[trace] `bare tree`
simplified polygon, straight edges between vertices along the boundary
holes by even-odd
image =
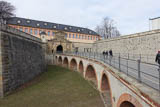
[[[106,16],[103,20],[101,25],[97,25],[97,28],[96,26],[95,31],[105,39],[115,37],[120,36],[120,33],[115,25],[115,24],[114,20],[107,17]]]
[[[10,5],[12,4],[5,1],[0,1],[0,23],[1,23],[5,24],[7,19],[8,18],[9,18],[15,15],[14,13],[15,9],[16,8],[12,5]]]

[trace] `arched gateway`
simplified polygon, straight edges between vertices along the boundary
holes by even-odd
[[[62,45],[58,45],[56,49],[56,52],[61,53],[63,52],[63,48]]]
[[[70,41],[65,38],[66,33],[61,31],[57,32],[55,32],[55,37],[54,35],[53,39],[49,40],[47,43],[48,51],[47,49],[48,53],[55,53],[56,52],[60,53],[64,52],[62,53],[66,52],[70,52],[74,50],[74,44]]]

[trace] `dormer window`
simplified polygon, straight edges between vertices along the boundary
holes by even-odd
[[[37,26],[40,26],[39,22],[38,24],[37,22]]]
[[[89,31],[90,35],[92,32],[93,31]]]
[[[47,26],[47,23],[44,23],[45,26]]]
[[[71,25],[69,28],[70,29],[72,29]]]
[[[27,23],[30,23],[30,20],[27,20]]]
[[[78,29],[78,32],[80,32],[80,29]]]
[[[63,28],[66,30],[67,30],[67,27]]]
[[[80,29],[83,31],[84,31],[84,29]]]
[[[17,23],[21,23],[20,19],[19,21],[18,19]]]
[[[53,28],[57,28],[56,24],[55,26],[54,24]]]

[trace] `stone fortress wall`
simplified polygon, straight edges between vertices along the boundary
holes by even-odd
[[[45,52],[43,46],[43,44],[40,39],[20,31],[3,25],[3,27],[1,24],[0,29],[0,97],[3,97],[14,90],[18,87],[34,78],[36,76],[45,71],[46,67],[45,60]]]
[[[37,75],[44,71],[45,71],[46,66],[47,62],[50,58],[52,59],[52,63],[53,59],[52,58],[45,55],[45,44],[42,43],[40,39],[28,34],[12,28],[4,26],[0,26],[0,97],[2,97],[26,82],[27,82],[32,79]],[[105,40],[101,40],[94,43],[87,43],[73,42],[73,44],[74,48],[78,48],[78,52],[97,52],[101,53],[104,51],[112,49],[113,53],[114,56],[116,52],[121,54],[121,55],[125,53],[128,54],[138,54],[136,55],[142,54],[142,57],[146,55],[149,55],[150,59],[152,62],[155,60],[155,56],[158,50],[160,50],[160,30],[153,30],[155,31],[151,31],[133,34]],[[148,61],[147,58],[146,61]]]
[[[118,56],[118,53],[120,53],[120,55],[126,55],[123,57],[127,57],[128,52],[130,55],[130,57],[133,56],[138,59],[139,58],[141,57],[143,61],[152,62],[154,62],[155,58],[156,55],[158,50],[160,50],[160,30],[152,30],[154,31],[150,31],[139,33],[123,36],[109,39],[105,40],[101,40],[94,43],[93,48],[94,52],[98,52],[102,53],[104,51],[109,50],[107,51],[112,50],[114,55],[116,52]]]

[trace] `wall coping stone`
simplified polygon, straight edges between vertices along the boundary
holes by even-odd
[[[41,39],[32,35],[19,30],[8,26],[6,25],[2,25],[1,23],[0,27],[0,31],[7,32],[14,34],[20,37],[28,39],[34,41],[41,43],[42,43]]]
[[[118,40],[131,38],[142,37],[143,36],[155,34],[160,33],[160,29],[156,30],[154,30],[143,32],[132,34],[121,36],[113,38],[105,39],[100,40],[95,42],[96,43],[100,43],[113,41]]]

